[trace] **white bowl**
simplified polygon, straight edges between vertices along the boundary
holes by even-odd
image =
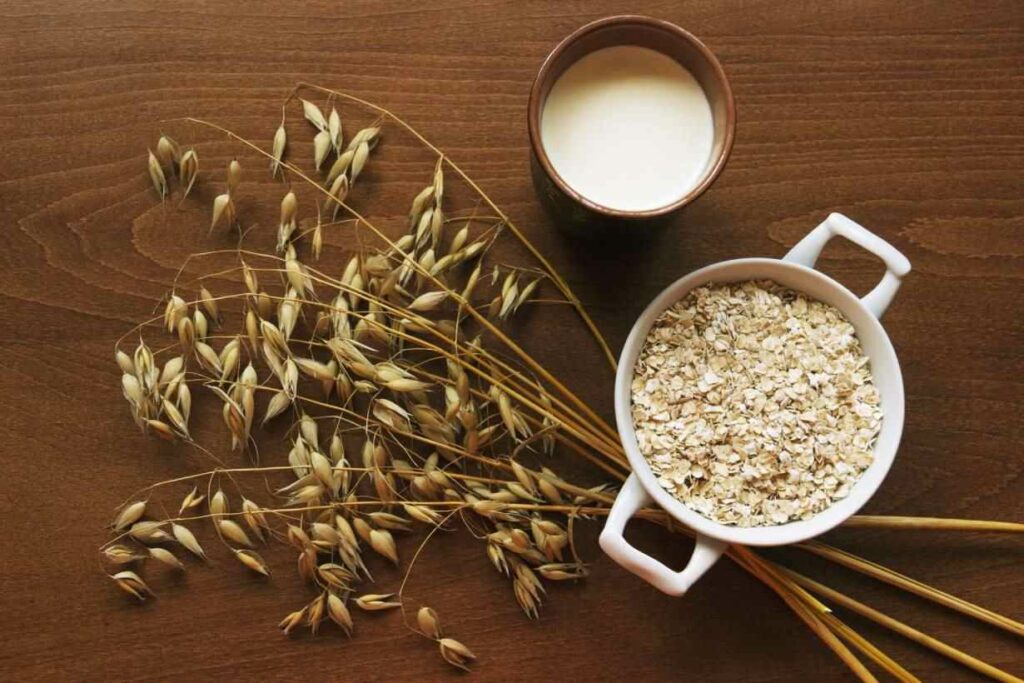
[[[621,352],[615,384],[615,408],[618,431],[633,472],[618,495],[600,537],[600,546],[609,557],[669,595],[682,595],[719,558],[729,544],[772,546],[799,542],[827,532],[858,511],[877,490],[892,465],[902,433],[904,417],[904,392],[900,368],[894,349],[879,320],[897,292],[903,278],[910,270],[910,262],[894,247],[845,216],[833,213],[794,247],[783,259],[747,258],[717,263],[693,272],[669,286],[647,308],[634,325]],[[871,372],[881,400],[882,420],[872,463],[850,490],[848,495],[811,518],[780,525],[744,528],[719,524],[690,509],[660,486],[638,446],[631,412],[631,387],[636,361],[650,328],[662,312],[686,296],[692,289],[710,283],[731,282],[768,279],[838,308],[854,327],[870,364]],[[696,547],[687,568],[677,572],[631,546],[622,536],[626,522],[640,509],[654,502],[683,524],[696,531]],[[813,267],[824,245],[834,236],[843,236],[884,260],[887,270],[879,284],[862,299]]]

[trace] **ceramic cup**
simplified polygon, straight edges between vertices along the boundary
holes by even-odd
[[[633,472],[617,496],[600,537],[600,546],[610,558],[667,594],[680,596],[717,561],[729,544],[771,546],[795,543],[826,533],[858,511],[878,489],[894,461],[904,422],[904,392],[900,368],[894,349],[879,320],[891,302],[911,266],[907,258],[888,243],[841,214],[833,213],[798,243],[783,259],[749,258],[721,262],[693,272],[665,289],[645,310],[631,330],[620,357],[615,386],[615,411],[619,434]],[[631,386],[637,357],[650,329],[660,314],[695,288],[710,283],[734,282],[766,278],[838,308],[854,327],[870,364],[873,379],[880,395],[883,419],[874,450],[874,460],[847,496],[811,518],[775,526],[743,528],[719,524],[695,512],[662,488],[638,447],[631,412]],[[687,567],[678,572],[634,548],[622,537],[625,524],[637,511],[654,503],[695,532],[696,546]],[[840,235],[882,259],[887,271],[877,286],[861,299],[836,281],[813,268],[826,242]]]
[[[536,191],[559,227],[571,233],[589,236],[605,236],[629,227],[636,236],[636,227],[663,225],[674,221],[682,209],[702,194],[715,180],[724,168],[732,147],[735,129],[735,107],[731,88],[722,67],[709,49],[692,34],[669,22],[642,16],[624,15],[605,18],[583,26],[559,43],[544,61],[532,86],[528,108],[528,127],[531,146],[531,169]],[[546,99],[553,85],[569,66],[590,52],[617,45],[633,45],[653,49],[674,59],[693,75],[704,91],[711,106],[714,132],[710,159],[702,177],[685,195],[665,206],[650,210],[628,211],[605,207],[581,195],[562,179],[554,168],[543,146],[541,134],[541,116]]]

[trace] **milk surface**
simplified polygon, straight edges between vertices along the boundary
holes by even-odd
[[[541,140],[546,153],[561,179],[584,197],[607,208],[634,211],[658,209],[679,199],[699,183],[710,161],[713,137],[713,119],[708,99],[693,75],[672,58],[648,48],[624,45],[605,48],[585,55],[561,74],[549,93],[541,115]]]

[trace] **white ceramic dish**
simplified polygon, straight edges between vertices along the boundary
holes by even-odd
[[[633,471],[613,504],[599,542],[607,556],[669,595],[681,595],[718,560],[729,544],[768,546],[791,544],[815,537],[842,523],[864,505],[882,483],[895,457],[904,422],[904,392],[900,368],[894,349],[879,321],[911,267],[906,257],[888,243],[845,216],[834,212],[781,259],[749,258],[716,263],[689,274],[665,289],[644,311],[629,334],[620,357],[615,388],[615,411],[619,434]],[[634,366],[649,329],[660,314],[694,288],[708,283],[768,279],[837,307],[853,325],[869,360],[874,381],[879,391],[883,417],[872,464],[852,488],[849,495],[810,519],[774,526],[743,528],[719,524],[693,511],[661,487],[638,448],[631,412],[631,386]],[[623,538],[624,525],[638,510],[655,503],[696,533],[696,546],[687,567],[678,572],[634,548]],[[835,236],[842,236],[879,257],[886,264],[886,272],[879,284],[863,298],[858,298],[843,285],[812,268],[825,244]]]

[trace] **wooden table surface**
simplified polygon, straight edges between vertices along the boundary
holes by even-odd
[[[907,396],[906,428],[896,465],[867,512],[1022,521],[1024,517],[1024,381],[1024,5],[1018,2],[578,2],[488,1],[87,3],[23,0],[0,7],[0,430],[5,444],[0,479],[0,678],[8,680],[418,680],[455,677],[426,642],[401,628],[397,613],[359,619],[357,637],[282,638],[274,624],[303,600],[303,590],[284,573],[268,584],[250,580],[225,558],[178,581],[157,578],[161,598],[140,608],[126,600],[102,575],[96,552],[114,507],[143,485],[195,471],[195,462],[138,434],[121,399],[111,344],[156,307],[188,252],[231,246],[227,235],[205,236],[206,207],[163,211],[145,175],[145,150],[164,128],[184,140],[202,142],[204,169],[219,168],[239,149],[218,136],[174,121],[189,114],[215,120],[266,143],[278,120],[280,103],[297,80],[311,81],[371,99],[401,114],[465,167],[566,275],[617,350],[637,313],[662,286],[696,267],[732,257],[781,255],[830,211],[844,212],[884,236],[908,256],[914,269],[884,320],[903,367]],[[586,21],[627,10],[672,20],[704,39],[720,58],[735,90],[739,121],[735,149],[723,176],[675,228],[647,247],[597,249],[559,238],[536,201],[529,178],[525,115],[529,85],[543,57],[559,39]],[[537,624],[525,619],[475,541],[450,533],[427,552],[408,589],[411,600],[429,603],[480,657],[474,680],[624,680],[776,681],[849,680],[851,676],[770,591],[725,560],[682,599],[669,599],[602,557],[591,526],[580,537],[594,575],[581,586],[556,586]],[[840,529],[830,541],[984,606],[1024,620],[1024,545],[1018,536]],[[1024,676],[1024,649],[1018,639],[791,550],[774,556],[1006,670]],[[573,317],[561,316],[528,335],[541,358],[607,416],[612,378]],[[854,616],[839,614],[926,681],[973,681],[974,674]],[[425,183],[431,167],[411,144],[386,144],[374,177],[384,192],[407,198]],[[857,292],[867,291],[883,270],[877,260],[845,243],[829,246],[821,267]],[[677,567],[690,551],[686,540],[638,523],[629,532]],[[248,156],[254,184],[271,187],[262,163]],[[405,213],[404,201],[391,203],[392,217]]]

